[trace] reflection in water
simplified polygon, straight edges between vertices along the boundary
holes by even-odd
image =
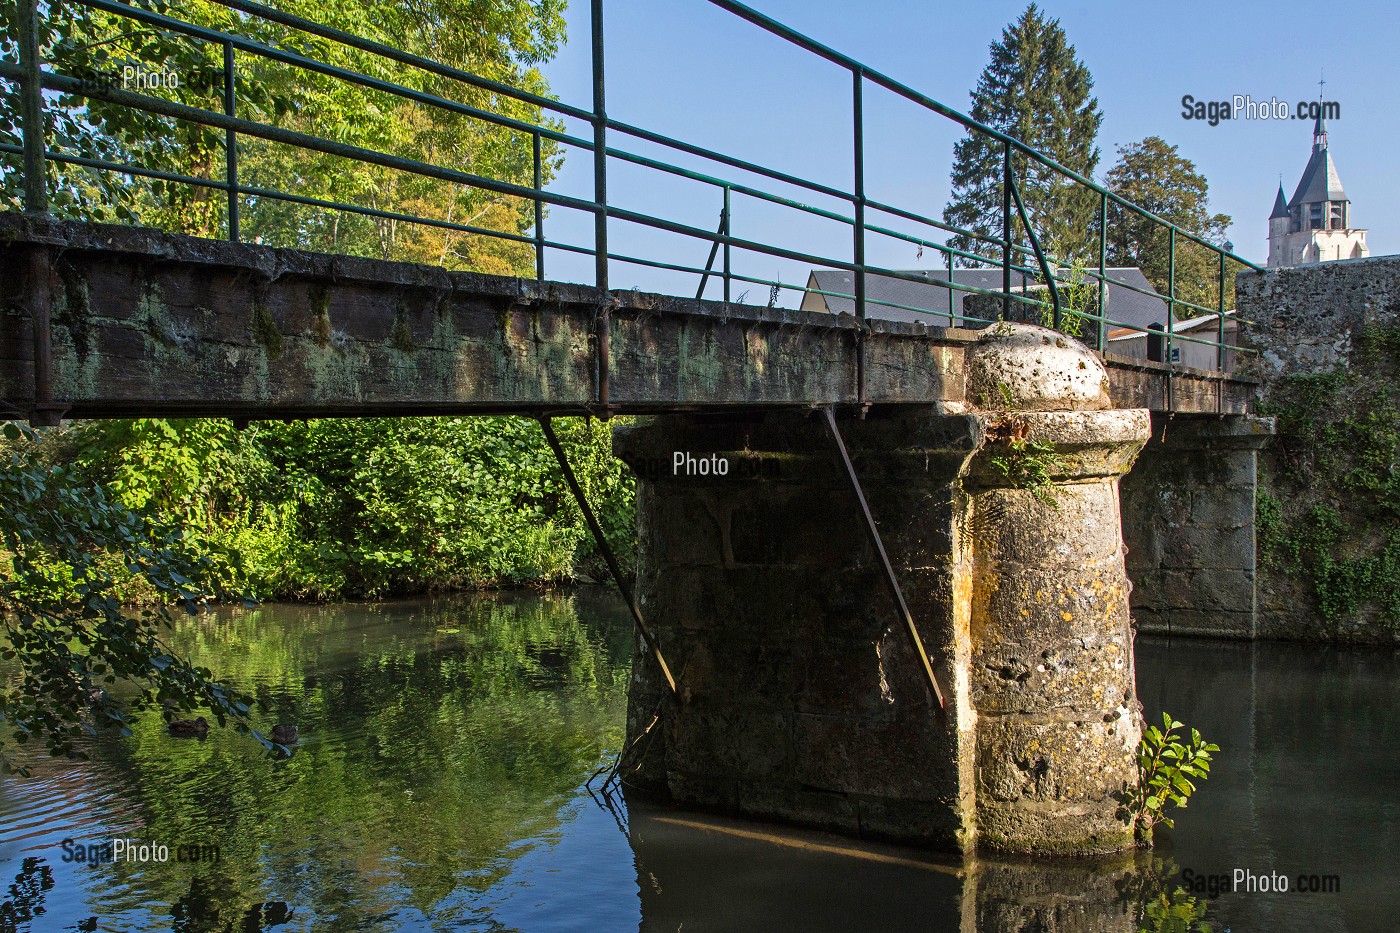
[[[1170,885],[1175,868],[1140,851],[1109,858],[1007,862],[984,860],[951,861],[904,848],[858,843],[829,836],[662,810],[641,801],[629,801],[632,845],[636,854],[644,931],[707,930],[809,931],[814,930],[955,930],[964,933],[1205,933],[1206,902]]]
[[[323,608],[272,606],[183,623],[175,644],[258,696],[267,705],[262,724],[297,723],[302,737],[295,757],[271,761],[253,742],[215,729],[205,741],[173,740],[156,716],[143,717],[129,739],[103,737],[87,763],[40,764],[40,779],[0,784],[0,859],[37,853],[58,877],[49,912],[70,925],[95,912],[106,929],[194,931],[234,929],[397,929],[446,921],[489,927],[491,895],[534,841],[559,831],[561,809],[606,750],[621,742],[629,636],[585,599],[533,598]],[[87,845],[118,838],[166,844],[172,853],[169,863],[76,864],[63,862],[65,837]],[[176,845],[218,845],[218,861],[177,864]]]
[[[46,894],[54,885],[52,870],[41,858],[31,856],[23,859],[18,873],[6,891],[6,900],[0,904],[0,931],[13,930],[44,914]]]
[[[263,724],[296,723],[302,738],[292,760],[271,760],[248,740],[215,729],[205,741],[174,741],[155,717],[139,722],[130,738],[106,736],[90,745],[91,762],[40,762],[34,780],[0,780],[0,883],[10,878],[0,909],[0,930],[338,931],[343,930],[817,930],[1106,931],[1129,933],[1392,929],[1400,904],[1393,882],[1397,845],[1392,752],[1400,725],[1396,655],[1142,639],[1139,644],[1140,691],[1148,710],[1167,709],[1223,745],[1214,775],[1155,852],[1096,860],[1025,862],[949,861],[925,853],[620,801],[616,815],[592,801],[582,784],[620,743],[632,636],[622,606],[602,592],[565,597],[532,595],[449,601],[235,611],[181,624],[178,645],[264,700]],[[1341,873],[1342,892],[1323,895],[1208,895],[1181,882],[1234,868]],[[65,862],[62,843],[97,844],[113,839],[219,846],[217,861],[98,864]]]

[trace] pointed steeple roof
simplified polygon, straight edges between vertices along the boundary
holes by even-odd
[[[1269,219],[1284,218],[1289,217],[1289,211],[1288,202],[1284,192],[1283,186],[1280,182],[1274,206]]]
[[[1320,105],[1317,118],[1316,118],[1313,132],[1315,139],[1318,137],[1325,137],[1327,130],[1325,121],[1323,115],[1323,109]]]
[[[1321,147],[1315,147],[1296,190],[1288,203],[1290,208],[1302,205],[1327,201],[1348,201],[1329,151],[1324,141]]]

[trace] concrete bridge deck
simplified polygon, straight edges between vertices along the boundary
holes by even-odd
[[[439,268],[177,236],[136,228],[60,221],[11,213],[0,215],[0,399],[12,415],[31,415],[38,404],[66,417],[201,416],[256,418],[599,410],[598,333],[606,321],[609,411],[635,413],[858,403],[856,318],[467,273],[451,273]],[[931,405],[954,413],[977,401],[966,397],[966,354],[978,331],[870,320],[865,341],[865,401],[872,405]],[[1108,356],[1110,393],[1116,407],[1236,415],[1247,411],[1256,385],[1246,378]]]

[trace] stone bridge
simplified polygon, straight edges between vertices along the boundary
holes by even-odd
[[[1138,731],[1129,607],[1131,571],[1140,619],[1207,633],[1249,636],[1254,630],[1254,456],[1269,427],[1248,414],[1255,384],[1239,377],[1100,356],[1051,331],[1017,324],[966,331],[832,316],[459,272],[0,214],[0,396],[11,415],[54,424],[59,417],[214,416],[248,419],[359,415],[516,414],[657,415],[618,434],[618,452],[639,474],[639,605],[656,645],[639,642],[631,694],[626,781],[688,804],[967,851],[1081,852],[1118,850],[1133,842],[1116,794],[1131,777]],[[726,472],[688,470],[689,462],[726,463]],[[656,663],[653,646],[667,657],[674,680]],[[1119,487],[1141,450],[1144,463]]]
[[[979,332],[872,320],[863,341],[855,318],[622,291],[602,292],[586,286],[443,271],[439,268],[173,236],[137,228],[64,222],[12,213],[0,215],[0,281],[6,284],[0,328],[0,400],[25,416],[45,406],[73,418],[149,415],[260,418],[593,410],[636,413],[867,404],[928,406],[951,410],[977,402],[966,395],[966,356]],[[1106,358],[1110,394],[1117,407],[1188,413],[1244,414],[1253,395],[1253,381],[1141,360]],[[600,383],[599,326],[606,325],[606,393]],[[863,342],[865,394],[859,397],[857,348]]]

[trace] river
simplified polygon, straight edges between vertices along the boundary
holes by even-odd
[[[230,610],[179,623],[175,644],[266,703],[261,723],[297,723],[302,737],[294,758],[272,761],[252,740],[215,728],[205,740],[171,738],[155,715],[139,719],[130,737],[102,736],[87,743],[88,762],[35,760],[33,778],[0,778],[0,933],[11,930],[212,931],[472,930],[487,931],[951,930],[1164,931],[1384,931],[1400,929],[1400,652],[1139,638],[1138,690],[1148,712],[1166,709],[1222,746],[1214,774],[1153,851],[1117,859],[1023,864],[950,860],[911,850],[660,808],[614,796],[604,807],[583,786],[622,741],[631,636],[623,605],[600,588],[569,595],[510,594],[468,599]],[[116,839],[169,847],[169,861],[79,862],[78,851]],[[1211,879],[1240,870],[1289,878],[1288,893],[1210,892]],[[1315,875],[1326,892],[1297,891]]]

